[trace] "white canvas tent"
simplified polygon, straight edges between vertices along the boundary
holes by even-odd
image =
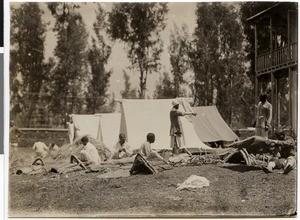
[[[170,129],[170,119],[169,115],[172,107],[172,99],[155,99],[151,100],[123,99],[122,102],[122,106],[121,127],[120,132],[126,134],[128,142],[133,149],[138,149],[146,140],[146,135],[151,132],[155,134],[156,140],[152,147],[159,149],[170,149],[170,137],[169,133]],[[183,116],[185,117],[180,117],[181,119],[183,130],[183,147],[191,148],[212,149],[206,145],[198,138],[191,120],[189,120],[187,116]],[[182,106],[180,108],[182,111]],[[190,109],[192,108],[188,106]]]
[[[111,150],[116,144],[118,142],[120,130],[121,117],[121,113],[106,113],[104,114],[96,114],[96,116],[100,115],[100,123],[102,140],[105,145]]]
[[[120,130],[120,126],[121,114],[119,113],[107,113],[103,114],[87,115],[73,114],[72,116],[73,122],[77,130],[77,136],[81,136],[88,135],[98,140],[101,140],[106,146],[108,148],[111,150],[116,143],[117,143]]]
[[[74,138],[81,136],[88,135],[98,140],[101,140],[101,134],[100,121],[100,117],[99,117],[95,115],[80,115],[74,114],[73,113],[72,118],[76,131],[76,137]]]

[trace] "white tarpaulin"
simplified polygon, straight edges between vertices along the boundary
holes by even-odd
[[[170,118],[169,114],[172,107],[172,99],[155,99],[151,100],[123,99],[122,104],[121,132],[127,135],[128,142],[133,149],[138,149],[146,140],[146,135],[151,132],[155,134],[156,138],[153,148],[160,149],[170,149],[170,137],[169,133],[170,129]],[[184,117],[180,117],[181,119],[183,130],[183,147],[193,148],[212,149],[204,144],[198,137],[193,126],[192,122],[185,115]]]

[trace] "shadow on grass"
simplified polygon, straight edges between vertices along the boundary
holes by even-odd
[[[252,166],[249,166],[241,164],[237,164],[235,165],[228,165],[220,166],[223,168],[238,172],[242,172],[241,173],[257,170],[262,170],[261,168]]]

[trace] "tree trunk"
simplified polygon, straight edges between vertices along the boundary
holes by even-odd
[[[139,97],[141,99],[146,99],[146,85],[145,87],[146,84],[144,83],[147,83],[142,81],[140,84],[140,88]]]
[[[233,103],[232,92],[232,75],[230,72],[229,76],[230,82],[230,93],[229,108],[229,124],[231,128],[232,126],[232,107]]]
[[[147,74],[147,70],[144,74],[144,72],[142,69],[141,71],[140,83],[140,87],[139,98],[142,99],[146,99],[146,90]],[[141,70],[141,67],[140,68]]]
[[[28,111],[27,127],[30,127],[31,125],[32,116],[34,111],[34,107],[38,99],[37,95],[35,94],[34,94],[30,97],[32,98],[28,100],[30,100],[30,103]]]

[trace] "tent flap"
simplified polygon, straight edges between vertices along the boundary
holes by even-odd
[[[103,143],[110,149],[111,149],[111,151],[118,141],[119,137],[121,116],[121,113],[105,113],[101,114],[98,115],[100,115],[100,119],[101,133]]]
[[[227,141],[234,141],[239,139],[237,135],[232,131],[221,116],[216,106],[203,106],[199,107],[193,107],[194,112],[196,112],[197,116],[192,118],[196,132],[199,138],[204,142]]]

